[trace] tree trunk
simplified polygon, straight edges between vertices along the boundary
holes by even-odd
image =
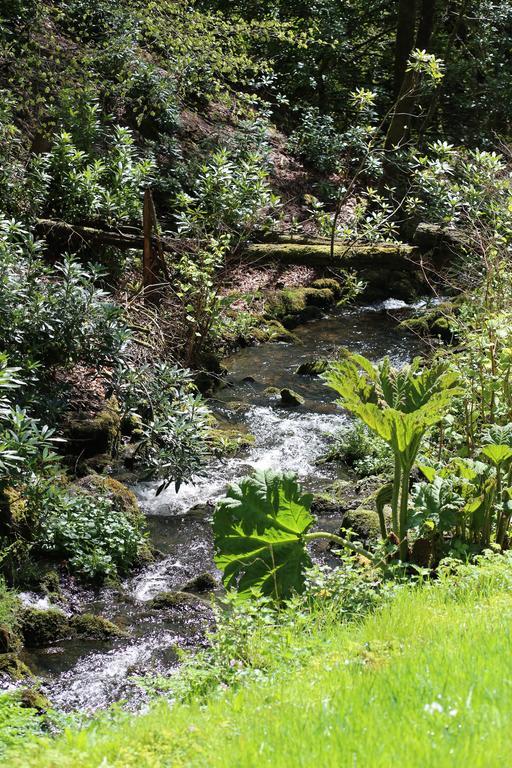
[[[421,15],[417,36],[413,39],[408,51],[399,93],[386,137],[385,146],[386,152],[401,147],[408,141],[410,130],[411,120],[415,115],[417,104],[418,77],[415,72],[407,71],[407,61],[414,47],[425,51],[429,49],[435,21],[436,0],[422,0]],[[399,55],[399,38],[405,39],[405,32],[400,30],[401,17],[399,12],[399,27],[397,31],[397,49],[395,63],[395,87],[398,69],[401,64],[401,57],[405,52],[405,43],[401,43],[403,47]],[[416,15],[416,3],[401,2],[400,5],[408,5],[410,14],[413,6]],[[411,25],[411,18],[407,23]],[[386,170],[386,176],[390,175]]]
[[[396,34],[394,72],[394,93],[396,98],[401,93],[407,66],[407,62],[415,43],[417,8],[417,0],[399,0],[397,29]]]
[[[434,29],[436,13],[436,0],[422,0],[419,24],[416,40],[416,45],[415,47],[421,50],[428,50]]]

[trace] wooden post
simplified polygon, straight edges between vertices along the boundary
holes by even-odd
[[[154,202],[151,191],[149,190],[149,205],[154,233],[157,248],[158,260],[158,266],[166,280],[169,284],[171,279],[167,263],[165,257],[160,234],[160,230],[157,218]]]
[[[156,291],[151,289],[158,281],[156,274],[156,266],[153,249],[152,238],[153,223],[152,208],[151,204],[152,202],[150,189],[146,188],[144,194],[143,217],[143,281],[144,299],[146,303],[156,303],[157,299]]]

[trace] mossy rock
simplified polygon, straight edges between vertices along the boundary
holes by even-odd
[[[49,597],[60,597],[61,595],[60,579],[59,574],[56,570],[50,569],[40,577],[38,586],[45,595]]]
[[[265,387],[263,394],[269,397],[280,397],[281,390],[277,387],[270,386],[266,388]]]
[[[275,343],[279,342],[292,343],[299,343],[298,338],[288,330],[284,326],[279,320],[267,320],[263,319],[260,326],[251,329],[249,341],[260,343]]]
[[[313,497],[311,507],[311,511],[314,516],[318,518],[344,517],[345,510],[339,502],[328,495],[318,494]]]
[[[12,487],[7,487],[0,491],[0,531],[11,535],[22,534],[31,526],[31,522],[26,501],[18,490]]]
[[[33,677],[31,670],[23,663],[15,653],[4,653],[0,655],[0,681],[3,677],[13,681],[19,681],[24,679]]]
[[[330,288],[301,288],[289,288],[277,291],[270,296],[267,303],[267,313],[272,317],[281,321],[286,328],[292,328],[296,325],[322,316],[322,311],[336,303],[335,295]]]
[[[138,548],[136,559],[134,566],[136,568],[141,568],[145,567],[154,563],[158,556],[158,552],[149,541],[144,541]]]
[[[245,449],[252,447],[255,442],[255,436],[242,428],[224,425],[217,421],[217,426],[209,430],[209,437],[215,453],[220,456],[232,456]]]
[[[101,640],[108,640],[112,638],[125,637],[129,634],[112,622],[103,617],[92,614],[81,614],[73,617],[70,621],[71,630],[79,637]]]
[[[296,239],[288,238],[287,240],[274,243],[253,244],[246,249],[247,256],[253,258],[259,264],[271,262],[304,265],[314,267],[343,267],[358,270],[365,268],[388,269],[398,269],[411,272],[419,272],[419,267],[412,261],[418,249],[408,245],[389,243],[357,244],[336,240],[334,246],[334,254],[331,253],[331,244],[329,239],[315,238],[300,238]]]
[[[219,586],[217,581],[211,573],[205,572],[188,581],[182,588],[182,592],[202,593],[214,591]]]
[[[380,524],[378,515],[376,511],[370,509],[358,508],[358,509],[346,511],[343,520],[343,528],[352,530],[361,541],[366,545],[380,540],[381,536]]]
[[[74,454],[84,457],[90,457],[100,454],[115,454],[118,448],[121,431],[121,421],[119,405],[115,397],[111,397],[100,412],[95,415],[79,413],[72,415],[64,426],[64,435],[67,441],[66,448]]]
[[[137,525],[141,526],[145,524],[145,517],[139,506],[136,495],[125,485],[119,481],[111,477],[93,474],[82,478],[77,481],[73,486],[82,492],[95,497],[99,495],[103,496],[109,499],[115,507],[124,513],[128,520]]]
[[[305,399],[300,395],[294,391],[288,388],[284,388],[280,390],[281,401],[283,405],[290,406],[300,406],[305,403]]]
[[[8,626],[5,624],[0,624],[0,654],[11,653],[16,653],[22,648],[22,642],[20,636],[12,626]]]
[[[298,366],[295,371],[295,375],[308,376],[319,376],[326,371],[330,363],[330,361],[324,358],[320,358],[316,360],[306,361]]]
[[[338,301],[342,298],[343,294],[343,287],[336,279],[332,278],[319,278],[311,283],[310,286],[311,288],[320,289],[329,289],[332,293],[335,299]]]
[[[17,691],[16,691],[13,697],[18,704],[23,708],[31,709],[41,714],[45,713],[52,708],[51,702],[40,691],[35,688],[23,688]]]
[[[92,474],[98,474],[107,475],[117,471],[122,462],[120,454],[116,453],[116,457],[113,457],[111,453],[101,453],[84,459],[80,458],[79,462],[76,465],[76,476],[83,477]],[[126,446],[122,446],[119,450],[123,450]],[[129,447],[133,446],[130,442]]]
[[[23,637],[24,643],[27,647],[42,647],[50,645],[55,642],[64,639],[70,635],[70,622],[67,616],[61,611],[57,609],[51,609],[45,610],[34,608],[25,608],[22,612],[20,617],[21,625],[21,632]]]
[[[451,319],[457,309],[452,302],[447,302],[431,310],[426,311],[417,317],[410,318],[403,321],[399,326],[424,336],[435,336],[441,339],[444,343],[451,344],[457,342],[457,333],[453,330]]]
[[[125,436],[138,438],[143,434],[141,429],[142,423],[142,419],[138,414],[130,412],[123,416],[121,422],[121,433]]]
[[[148,605],[150,609],[157,610],[170,609],[191,606],[196,606],[201,602],[199,598],[188,592],[179,591],[175,592],[163,592],[156,595],[153,599],[149,601]]]

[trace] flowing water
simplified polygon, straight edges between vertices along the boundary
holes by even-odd
[[[121,590],[82,591],[75,596],[75,607],[111,618],[129,631],[129,638],[106,642],[66,641],[26,654],[25,659],[44,682],[44,690],[56,706],[66,710],[78,708],[91,711],[121,700],[130,700],[133,706],[140,706],[141,694],[133,679],[137,675],[168,672],[177,665],[176,648],[201,645],[212,617],[207,602],[158,612],[152,609],[149,601],[158,593],[180,589],[190,579],[206,571],[216,574],[212,558],[211,515],[213,502],[223,494],[227,484],[253,469],[276,469],[294,471],[308,489],[318,491],[333,481],[339,471],[334,464],[317,465],[317,460],[327,449],[335,433],[349,418],[336,406],[334,394],[318,378],[298,375],[294,372],[300,363],[320,357],[328,357],[341,345],[375,360],[388,354],[395,365],[403,364],[422,348],[420,340],[397,327],[396,315],[402,316],[408,311],[403,302],[388,301],[381,304],[340,312],[302,326],[295,331],[300,343],[268,344],[241,350],[225,361],[228,373],[212,404],[217,416],[229,424],[234,424],[254,435],[254,444],[236,457],[212,462],[204,476],[195,483],[182,486],[178,494],[171,488],[155,497],[155,484],[141,484],[135,489],[146,513],[153,543],[162,554],[162,558],[125,582]],[[300,407],[283,407],[280,398],[264,392],[268,387],[291,388],[305,399]],[[37,600],[37,596],[25,595],[26,602]]]

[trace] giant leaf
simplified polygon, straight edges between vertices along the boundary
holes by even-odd
[[[506,445],[490,444],[483,447],[481,453],[496,467],[498,467],[512,458],[512,448]]]
[[[312,525],[313,518],[310,512],[312,496],[302,492],[293,475],[264,471],[244,478],[228,489],[226,497],[217,504],[214,516],[215,563],[223,572],[223,582],[227,588],[236,588],[242,597],[266,595],[278,600],[286,599],[295,591],[301,591],[304,585],[304,571],[311,563],[303,537]]]

